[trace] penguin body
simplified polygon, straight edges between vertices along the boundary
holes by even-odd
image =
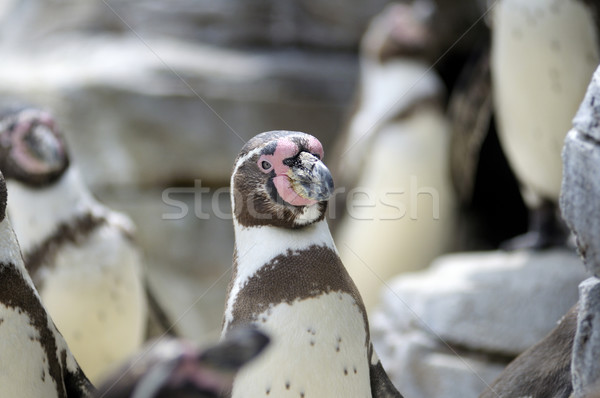
[[[334,190],[331,175],[322,162],[323,152],[321,145],[313,136],[298,132],[278,131],[260,134],[249,141],[238,156],[231,180],[235,236],[234,273],[229,288],[224,319],[223,337],[241,325],[254,324],[272,337],[272,343],[262,356],[239,373],[234,382],[232,397],[256,396],[299,397],[334,396],[357,397],[400,397],[385,374],[371,345],[366,312],[359,293],[340,260],[324,216],[328,199]]]
[[[68,164],[66,149],[49,113],[34,108],[25,108],[5,115],[0,137],[4,145],[0,162],[12,197],[8,213],[21,244],[26,265],[45,305],[83,368],[92,380],[96,380],[107,368],[136,351],[145,339],[147,313],[140,254],[131,239],[133,226],[125,216],[108,209],[96,201],[81,180],[75,167]],[[53,177],[44,179],[52,165],[65,163]]]
[[[572,119],[582,100],[592,75],[600,60],[598,36],[594,13],[586,2],[575,0],[562,1],[546,0],[501,0],[494,6],[492,23],[493,27],[491,65],[494,100],[500,141],[514,172],[521,183],[524,198],[530,207],[538,207],[542,201],[547,200],[557,203],[562,179],[561,151],[565,137],[571,126]]]
[[[453,234],[454,198],[447,170],[450,137],[449,126],[443,110],[443,82],[419,56],[414,42],[408,50],[397,42],[403,38],[394,36],[405,25],[414,25],[414,36],[424,36],[421,41],[426,41],[427,33],[409,6],[392,5],[373,20],[363,39],[361,50],[361,71],[358,108],[351,119],[342,139],[340,162],[337,172],[346,191],[346,203],[337,203],[337,211],[344,210],[347,214],[336,227],[335,234],[341,257],[364,300],[367,310],[371,310],[378,302],[383,281],[399,273],[413,271],[427,267],[433,259],[450,249]],[[396,44],[396,52],[390,50],[391,42]]]
[[[51,398],[84,397],[91,393],[93,388],[70,351],[66,343],[43,306],[31,279],[25,268],[17,240],[9,221],[5,216],[6,202],[6,191],[4,179],[0,176],[0,258],[0,358],[0,397],[29,398],[46,397]]]

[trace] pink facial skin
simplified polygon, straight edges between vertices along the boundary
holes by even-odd
[[[20,116],[12,136],[12,147],[13,145],[12,155],[16,162],[22,165],[30,172],[41,174],[42,173],[48,172],[51,166],[29,155],[29,150],[23,137],[27,134],[36,120],[39,124],[47,126],[50,130],[54,128],[54,120],[50,114],[46,112],[34,113],[30,113],[26,112]]]
[[[259,159],[257,163],[259,167],[263,172],[268,173],[275,169],[276,175],[273,179],[274,184],[280,197],[286,202],[294,206],[309,206],[318,203],[318,201],[301,197],[293,190],[288,174],[290,167],[283,164],[283,160],[294,156],[298,153],[299,149],[297,145],[290,140],[284,138],[279,140],[273,155],[262,155]],[[321,143],[316,139],[311,137],[308,145],[311,152],[317,155],[322,159],[324,154]],[[271,167],[264,169],[262,166],[263,161],[270,163]]]

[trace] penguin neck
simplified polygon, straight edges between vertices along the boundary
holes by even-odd
[[[277,256],[288,252],[302,250],[312,246],[327,247],[337,252],[335,245],[328,226],[325,219],[315,223],[299,229],[291,229],[268,226],[245,227],[234,221],[235,245],[237,267],[236,274],[242,283],[264,265]]]
[[[8,203],[8,213],[15,231],[20,240],[22,248],[25,253],[48,236],[52,234],[60,223],[65,223],[77,216],[91,212],[96,203],[89,191],[82,181],[77,171],[72,167],[67,170],[63,176],[54,183],[42,188],[35,188],[14,180],[8,180],[7,185],[9,192]]]
[[[354,117],[350,129],[351,143],[378,125],[394,117],[417,102],[441,95],[443,86],[441,81],[424,62],[413,59],[393,59],[382,63],[364,56],[361,60],[360,92],[358,111]]]

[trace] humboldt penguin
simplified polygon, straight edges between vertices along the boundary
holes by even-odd
[[[371,344],[366,310],[358,291],[339,257],[325,218],[328,200],[333,192],[333,178],[323,162],[323,147],[315,137],[301,132],[285,131],[273,131],[260,134],[248,141],[236,159],[231,179],[231,194],[235,235],[234,268],[228,291],[222,333],[225,338],[236,327],[249,324],[257,326],[272,338],[272,342],[263,355],[240,372],[234,380],[232,397],[401,397],[387,376]]]
[[[444,86],[441,79],[425,60],[425,53],[432,34],[426,21],[426,11],[416,6],[392,4],[372,20],[362,40],[360,58],[359,104],[340,139],[334,172],[345,193],[337,195],[335,217],[345,215],[333,231],[342,260],[359,289],[368,311],[377,304],[384,281],[399,273],[413,271],[427,267],[436,257],[451,249],[454,235],[454,196],[448,170],[449,141],[450,137],[449,124],[444,112]]]
[[[491,55],[491,72],[494,106],[500,143],[521,186],[522,195],[530,211],[530,223],[529,232],[507,243],[506,248],[539,248],[566,243],[568,230],[561,221],[557,208],[562,178],[561,152],[566,134],[570,129],[572,120],[583,98],[592,75],[600,60],[597,18],[597,1],[569,0],[500,0],[493,7],[491,15],[492,34]]]
[[[140,347],[146,336],[147,304],[144,277],[139,250],[132,240],[133,224],[126,216],[111,210],[96,201],[83,182],[75,166],[71,164],[65,141],[51,112],[33,106],[9,103],[4,105],[0,113],[0,169],[5,175],[12,199],[8,207],[8,213],[22,248],[25,264],[39,292],[43,302],[88,376],[93,382],[111,365],[126,358]]]

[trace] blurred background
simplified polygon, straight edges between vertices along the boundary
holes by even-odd
[[[382,9],[386,1],[322,1],[237,0],[229,1],[155,0],[0,0],[0,95],[24,100],[51,109],[67,138],[73,159],[93,193],[108,206],[127,213],[137,225],[137,238],[159,298],[184,334],[200,342],[214,341],[219,334],[233,247],[233,232],[230,218],[216,218],[212,206],[229,215],[229,197],[225,194],[212,199],[216,189],[228,186],[233,160],[247,139],[264,130],[283,129],[306,131],[320,138],[327,151],[340,130],[354,91],[358,71],[357,50],[360,37],[370,17]],[[189,205],[188,215],[165,220],[164,214],[177,214],[179,209],[163,202],[163,190],[176,187],[170,196]],[[195,208],[210,215],[203,220],[195,215]],[[193,185],[210,188],[211,192],[204,192]]]
[[[328,153],[350,115],[352,99],[357,86],[359,41],[370,19],[384,8],[387,1],[336,0],[330,1],[230,0],[226,1],[156,0],[0,0],[0,95],[23,100],[52,109],[67,138],[72,157],[92,191],[104,203],[131,216],[137,226],[137,237],[159,297],[183,333],[199,341],[213,340],[218,336],[233,247],[231,220],[213,214],[230,214],[228,195],[212,195],[218,188],[227,187],[233,160],[246,140],[260,132],[276,129],[301,130],[317,136]],[[179,218],[179,208],[163,202],[163,190],[171,188],[169,197],[186,203],[190,212]]]

